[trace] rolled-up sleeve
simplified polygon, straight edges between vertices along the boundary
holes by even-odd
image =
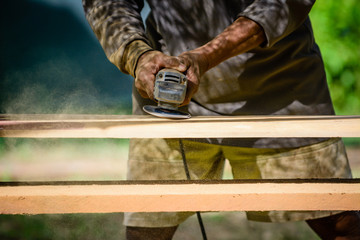
[[[265,33],[267,40],[266,47],[270,47],[280,40],[288,35],[295,30],[304,22],[308,15],[315,1],[316,0],[255,0],[252,4],[247,7],[244,11],[238,14],[238,17],[245,17],[250,19],[258,23],[263,29]]]
[[[82,0],[83,5],[86,17],[91,27],[99,41],[108,59],[114,64],[123,72],[129,74],[134,75],[134,69],[138,58],[140,57],[141,53],[151,50],[149,46],[140,12],[144,4],[142,0]],[[134,53],[134,47],[129,46],[134,42],[136,46],[135,48],[139,50]]]

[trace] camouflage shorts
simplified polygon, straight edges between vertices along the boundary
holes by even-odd
[[[192,179],[221,179],[223,174],[225,159],[229,161],[234,179],[270,179],[303,178],[351,178],[351,172],[343,143],[340,139],[336,138],[304,147],[288,149],[261,149],[225,146],[187,141],[183,141],[190,173]],[[130,141],[130,150],[128,166],[128,180],[170,180],[186,179],[178,139],[135,139]],[[164,212],[160,213],[126,213],[124,222],[127,226],[150,227],[164,227],[175,226],[181,223],[194,213],[191,212]],[[246,212],[249,220],[273,222],[295,221],[306,220],[328,216],[338,212],[318,211],[271,211],[267,212]]]

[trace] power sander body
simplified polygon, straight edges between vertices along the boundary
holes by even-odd
[[[158,117],[169,118],[189,118],[192,116],[190,114],[178,110],[179,106],[184,102],[186,94],[188,80],[184,74],[175,70],[171,69],[161,69],[156,76],[154,88],[154,97],[158,104],[157,106],[146,105],[143,108],[144,111],[150,114]]]

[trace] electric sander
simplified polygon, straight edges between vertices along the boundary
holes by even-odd
[[[182,73],[172,69],[161,69],[156,76],[154,90],[154,97],[158,104],[157,106],[147,105],[143,107],[144,111],[156,117],[169,118],[185,119],[191,117],[190,113],[186,113],[178,110],[179,106],[184,102],[186,94],[187,84],[188,81],[185,75]]]

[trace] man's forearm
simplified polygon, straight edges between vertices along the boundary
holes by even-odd
[[[265,35],[262,28],[255,22],[246,18],[241,17],[228,27],[222,33],[206,44],[196,49],[180,54],[178,58],[167,56],[158,52],[146,52],[139,58],[137,66],[135,70],[136,74],[135,84],[141,96],[153,98],[153,89],[156,73],[162,68],[172,68],[182,72],[186,71],[186,75],[188,79],[188,89],[184,104],[188,104],[193,95],[195,94],[199,86],[201,76],[209,69],[232,57],[248,51],[258,46],[265,41]]]
[[[206,71],[226,60],[227,59],[248,51],[258,46],[263,43],[266,39],[263,29],[258,24],[251,20],[243,17],[240,17],[220,34],[212,40],[206,44],[198,48],[193,50],[193,52],[203,55],[207,59],[208,65]]]
[[[135,72],[138,61],[141,56],[145,53],[153,50],[147,43],[142,40],[135,40],[126,46],[125,50],[120,49],[113,54],[109,57],[109,60],[123,72],[129,74],[135,78]]]

